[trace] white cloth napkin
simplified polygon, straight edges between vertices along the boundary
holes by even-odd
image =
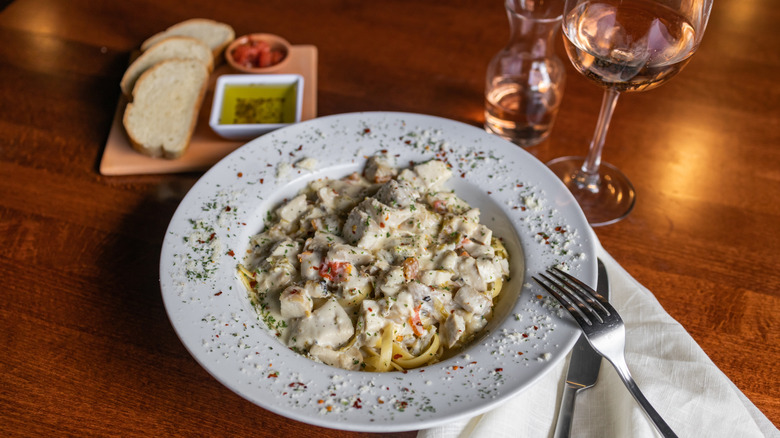
[[[633,279],[599,244],[597,254],[606,266],[611,287],[611,302],[626,323],[626,361],[639,387],[661,415],[680,437],[780,437],[778,430],[712,362],[681,325],[668,315],[650,291]],[[417,438],[451,438],[552,437],[568,359],[545,375],[539,382],[495,409],[481,415],[419,432]],[[656,437],[656,432],[608,362],[603,359],[597,385],[581,392],[577,396],[572,428],[572,437]]]

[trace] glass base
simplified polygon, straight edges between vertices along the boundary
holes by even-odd
[[[549,127],[543,130],[532,127],[528,127],[524,129],[504,129],[486,122],[484,126],[485,131],[505,139],[523,148],[528,148],[536,145],[546,140],[549,134]]]
[[[635,191],[632,184],[622,172],[615,167],[603,161],[600,165],[598,175],[587,175],[581,172],[581,167],[584,161],[584,157],[561,157],[548,162],[547,166],[559,177],[575,197],[589,222],[594,227],[612,224],[626,217],[634,207],[635,201]]]

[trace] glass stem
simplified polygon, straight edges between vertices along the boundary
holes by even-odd
[[[580,170],[575,177],[578,186],[586,189],[594,193],[599,191],[600,184],[598,172],[601,161],[601,156],[605,141],[606,136],[613,112],[619,96],[619,92],[613,88],[607,88],[604,94],[598,120],[592,141],[591,141],[588,154],[585,159]]]

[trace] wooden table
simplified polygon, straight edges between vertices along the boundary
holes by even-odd
[[[218,2],[209,0],[93,2],[89,1],[17,0],[0,2],[0,125],[0,274],[4,340],[0,345],[0,435],[52,435],[361,436],[311,427],[270,413],[240,398],[208,375],[183,348],[166,317],[158,286],[158,262],[163,234],[176,205],[200,174],[104,177],[97,170],[119,94],[118,84],[130,53],[145,37],[190,17],[207,17],[230,23],[239,34],[261,31],[283,35],[294,44],[315,44],[319,50],[319,115],[368,110],[389,110],[432,114],[480,126],[483,121],[484,76],[488,60],[507,40],[508,28],[501,1],[411,2],[304,1]],[[639,192],[636,208],[625,221],[595,230],[604,246],[636,279],[653,291],[667,311],[682,324],[730,379],[778,426],[780,417],[780,254],[780,34],[776,29],[780,14],[774,0],[717,0],[701,47],[683,73],[658,90],[621,97],[609,133],[604,158],[626,172]],[[584,154],[595,123],[602,92],[568,66],[568,82],[558,122],[548,142],[529,150],[543,161],[562,155]],[[415,436],[412,432],[385,436]]]

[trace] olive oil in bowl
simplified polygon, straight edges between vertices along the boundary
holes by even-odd
[[[297,89],[296,84],[280,84],[276,85],[258,84],[237,85],[225,85],[223,101],[219,122],[221,124],[232,124],[293,123],[295,119],[295,112]]]

